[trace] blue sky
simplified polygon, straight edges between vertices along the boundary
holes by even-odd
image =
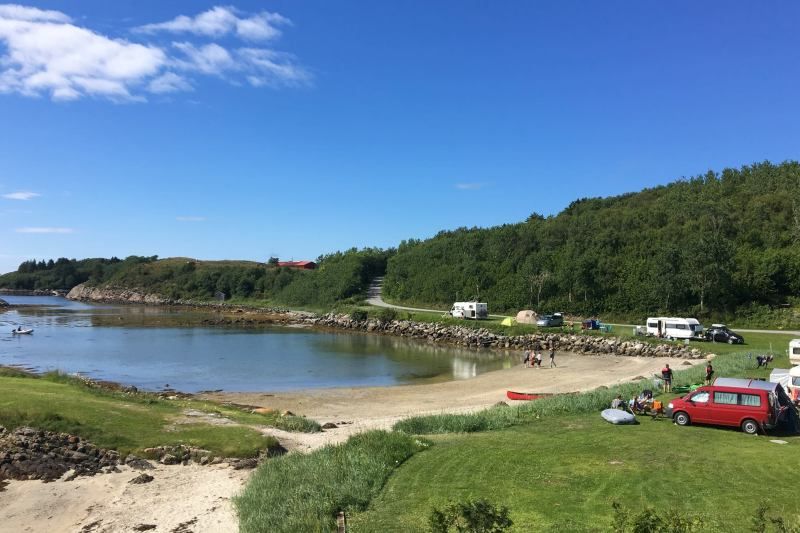
[[[116,1],[51,1],[0,6],[0,273],[11,270],[27,258],[147,255],[265,260],[271,255],[297,260],[353,246],[392,246],[406,238],[424,238],[459,226],[489,226],[523,220],[531,213],[555,214],[578,197],[619,194],[728,166],[799,158],[800,35],[795,30],[800,4],[785,2],[481,2],[477,1],[397,2],[206,2]]]

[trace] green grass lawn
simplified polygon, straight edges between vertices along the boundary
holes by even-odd
[[[0,424],[10,428],[26,425],[54,431],[68,432],[88,439],[98,446],[115,449],[123,453],[140,452],[145,448],[163,445],[183,444],[207,449],[220,456],[233,457],[251,457],[268,447],[276,444],[275,439],[266,437],[247,425],[275,425],[276,415],[270,416],[248,413],[210,403],[190,400],[160,400],[148,395],[129,395],[90,389],[69,378],[61,376],[49,376],[41,378],[15,376],[13,371],[0,372]],[[176,423],[188,408],[224,416],[242,425],[213,425],[206,423]],[[312,431],[319,426],[309,420],[308,424],[298,424],[298,429]]]
[[[425,529],[432,507],[470,498],[485,498],[510,508],[515,531],[609,531],[614,500],[635,511],[649,505],[699,514],[707,518],[709,531],[746,531],[761,499],[768,499],[773,513],[789,518],[800,516],[800,503],[793,488],[800,461],[800,437],[780,437],[789,444],[773,444],[764,436],[749,437],[739,431],[708,427],[677,427],[667,420],[654,421],[646,417],[636,426],[613,426],[602,421],[598,414],[549,418],[506,430],[472,434],[455,434],[432,437],[435,444],[424,453],[413,456],[395,472],[368,511],[351,518],[354,532],[390,531],[419,531]]]

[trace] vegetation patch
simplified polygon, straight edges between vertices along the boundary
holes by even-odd
[[[28,425],[50,431],[69,433],[91,441],[100,447],[118,450],[121,454],[134,453],[142,454],[143,449],[163,445],[185,445],[209,450],[216,455],[228,457],[255,457],[263,450],[277,445],[275,438],[265,436],[245,425],[268,425],[269,418],[262,415],[224,408],[211,403],[188,400],[161,400],[154,396],[90,389],[76,378],[57,374],[51,374],[43,378],[19,377],[0,377],[0,424],[10,429]],[[216,412],[237,422],[242,425],[173,424],[187,408]]]
[[[371,431],[353,436],[344,444],[322,448],[306,455],[292,454],[277,458],[262,464],[253,476],[242,494],[234,500],[240,521],[240,531],[244,533],[269,532],[327,531],[334,529],[336,516],[341,511],[348,513],[363,511],[384,485],[390,474],[416,452],[426,448],[428,444],[402,433],[379,431]]]

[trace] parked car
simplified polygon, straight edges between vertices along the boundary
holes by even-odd
[[[708,341],[721,342],[732,344],[744,344],[744,338],[740,335],[732,331],[724,324],[714,324],[705,332],[705,336]]]
[[[542,327],[555,327],[562,326],[564,322],[563,317],[561,313],[556,313],[549,315],[544,315],[537,320],[536,325]]]
[[[774,388],[776,384],[754,380],[727,380],[734,382],[752,383],[749,387],[715,385],[701,387],[681,398],[676,398],[670,402],[666,413],[678,426],[686,426],[692,423],[739,427],[746,433],[754,434],[763,429],[770,429],[777,424],[778,412],[774,409],[778,402],[775,398]]]

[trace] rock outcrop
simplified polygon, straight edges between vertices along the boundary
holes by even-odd
[[[116,451],[103,449],[72,435],[39,430],[28,427],[20,427],[10,433],[0,425],[0,478],[21,480],[38,479],[49,481],[61,478],[67,471],[73,471],[72,478],[82,475],[94,475],[98,473],[118,471],[119,455]]]
[[[76,286],[70,290],[66,297],[71,300],[111,303],[138,303],[158,305],[168,304],[172,303],[170,300],[159,295],[144,292],[137,289],[107,288],[95,287],[89,286],[84,283]]]

